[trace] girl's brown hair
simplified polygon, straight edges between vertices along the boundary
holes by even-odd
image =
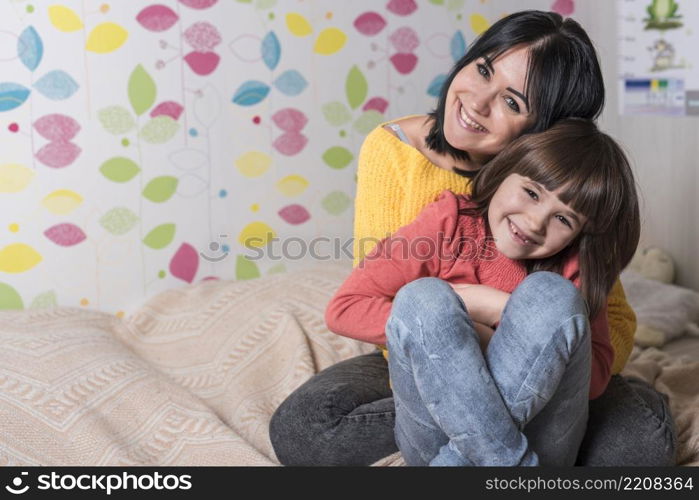
[[[479,172],[473,180],[471,198],[477,207],[463,210],[462,214],[486,217],[488,206],[497,189],[510,174],[519,174],[540,184],[550,191],[562,189],[558,196],[561,201],[588,218],[579,236],[566,248],[557,254],[545,259],[526,261],[527,273],[544,270],[561,273],[564,263],[571,254],[578,250],[582,295],[587,300],[591,317],[595,316],[607,301],[607,297],[620,272],[630,261],[638,244],[640,233],[640,218],[635,180],[626,156],[617,143],[589,120],[572,118],[563,120],[544,132],[522,136],[511,143]]]

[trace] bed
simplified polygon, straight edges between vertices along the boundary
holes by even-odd
[[[316,372],[345,358],[372,351],[374,347],[331,334],[324,325],[324,306],[350,271],[350,263],[328,263],[308,269],[246,281],[208,281],[160,293],[125,318],[92,310],[62,307],[50,309],[0,312],[0,465],[111,465],[115,466],[278,465],[268,437],[268,422],[275,408],[288,394]],[[625,374],[638,376],[668,395],[679,433],[678,464],[699,466],[699,378],[699,338],[682,337],[661,348],[635,349]],[[378,462],[374,465],[402,465],[399,453]]]

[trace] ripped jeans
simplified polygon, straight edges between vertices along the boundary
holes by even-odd
[[[408,465],[477,466],[573,465],[586,429],[591,361],[590,332],[587,307],[579,292],[571,282],[554,273],[537,272],[527,276],[508,300],[497,329],[484,354],[464,303],[447,282],[437,278],[425,278],[414,281],[401,288],[395,298],[386,328],[389,354],[388,361],[396,411],[395,436],[398,447]]]

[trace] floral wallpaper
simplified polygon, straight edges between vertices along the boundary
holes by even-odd
[[[328,260],[350,259],[356,158],[364,136],[383,120],[431,110],[447,72],[475,37],[501,16],[522,8],[553,9],[570,16],[575,10],[574,0],[352,0],[155,0],[151,1],[39,0],[2,0],[0,10],[0,310],[60,305],[100,309],[122,316],[158,291],[208,279],[250,279]]]

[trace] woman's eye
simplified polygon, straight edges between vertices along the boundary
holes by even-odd
[[[477,64],[477,69],[480,74],[485,78],[487,79],[490,77],[490,73],[486,66],[482,64]]]
[[[533,191],[529,189],[525,188],[524,187],[524,191],[529,195],[529,197],[535,200],[538,200],[538,194]]]
[[[561,216],[557,216],[560,221],[567,226],[572,229],[572,225],[570,223],[565,217]]]
[[[512,110],[519,114],[520,110],[520,109],[519,105],[516,100],[508,96],[509,97],[505,97],[505,101],[508,107]]]

